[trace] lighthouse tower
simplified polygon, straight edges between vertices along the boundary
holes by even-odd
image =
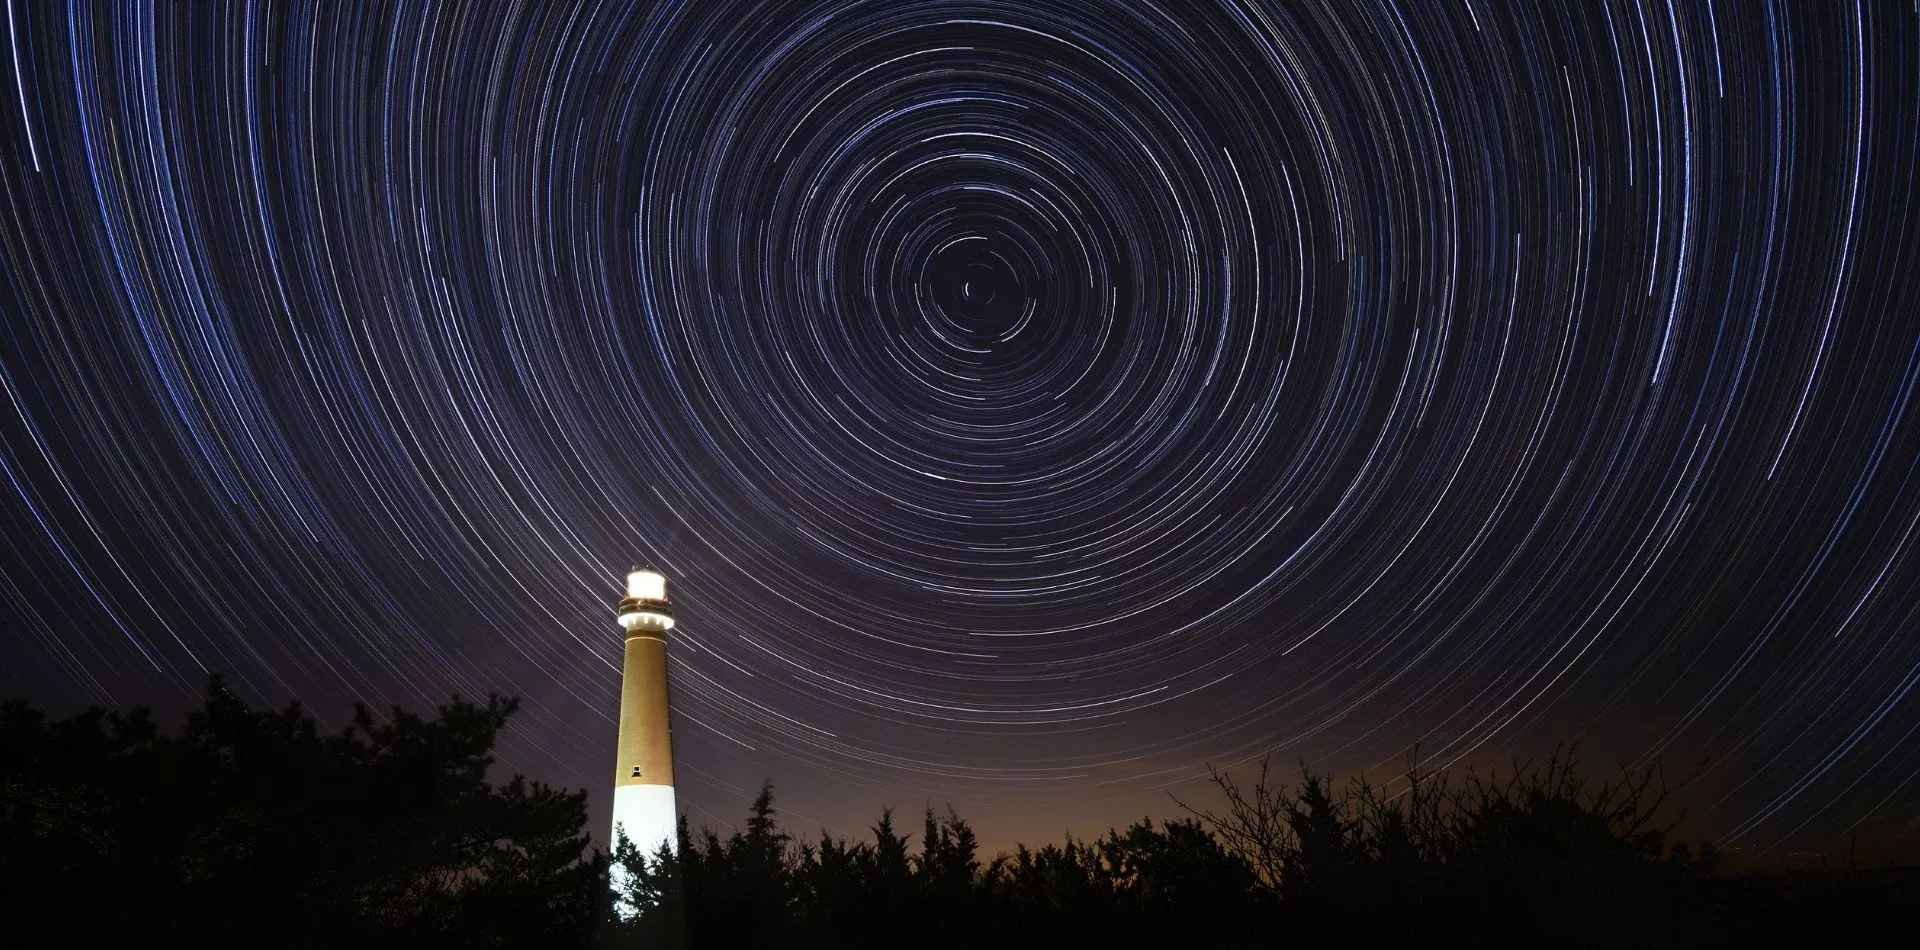
[[[626,595],[618,604],[618,620],[625,633],[624,662],[612,814],[615,835],[622,832],[648,857],[656,855],[663,844],[677,851],[677,821],[667,695],[666,634],[675,624],[663,574],[635,566],[628,575]],[[616,876],[625,870],[615,866]]]

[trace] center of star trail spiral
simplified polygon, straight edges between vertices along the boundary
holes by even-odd
[[[1613,3],[1549,10],[1474,3],[771,2],[101,10],[10,4],[0,268],[7,282],[0,373],[9,691],[52,702],[181,703],[218,669],[262,702],[298,695],[331,716],[354,697],[419,707],[455,691],[528,697],[502,755],[513,769],[604,792],[620,641],[608,610],[626,564],[648,560],[672,576],[680,619],[670,649],[683,801],[706,821],[770,775],[797,817],[859,828],[879,804],[953,801],[981,823],[1040,835],[1167,809],[1162,791],[1265,752],[1337,769],[1482,763],[1581,739],[1599,761],[1660,755],[1689,768],[1713,832],[1754,848],[1906,827],[1920,769],[1920,638],[1915,631],[1920,279],[1912,268],[1917,83],[1911,14],[1889,6]]]

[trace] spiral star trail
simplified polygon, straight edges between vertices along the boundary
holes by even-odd
[[[1686,774],[1706,833],[1764,855],[1861,839],[1910,846],[1920,828],[1916,529],[1920,529],[1920,278],[1915,278],[1919,23],[1910,4],[1126,2],[713,2],[456,5],[57,4],[9,1],[0,237],[5,691],[63,711],[91,703],[184,708],[216,670],[257,703],[297,696],[337,725],[352,700],[421,708],[455,693],[523,695],[503,764],[592,794],[604,825],[621,647],[610,609],[629,561],[669,573],[682,619],[670,649],[682,798],[695,822],[725,820],[770,776],[793,825],[861,830],[881,806],[952,802],[993,840],[1046,840],[1169,809],[1206,771],[1268,754],[1342,771],[1485,764],[1579,740],[1591,764],[1659,759]]]

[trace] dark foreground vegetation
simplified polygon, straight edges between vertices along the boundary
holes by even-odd
[[[489,778],[490,752],[516,703],[452,701],[431,719],[361,710],[350,728],[326,735],[299,709],[252,711],[215,681],[205,705],[174,735],[163,734],[146,713],[89,712],[57,722],[18,702],[0,706],[0,931],[7,946],[412,947],[1391,947],[1920,946],[1920,879],[1913,868],[1722,875],[1711,848],[1670,841],[1665,787],[1657,769],[1596,781],[1581,778],[1566,755],[1492,776],[1412,775],[1389,790],[1360,781],[1339,785],[1309,774],[1283,787],[1263,768],[1250,786],[1216,775],[1217,794],[1171,821],[1145,821],[1100,837],[985,857],[962,817],[929,811],[908,826],[883,813],[865,840],[795,836],[778,825],[771,787],[762,790],[737,832],[682,831],[681,849],[646,860],[623,844],[620,863],[643,869],[624,896],[644,911],[630,922],[611,914],[606,857],[590,845],[584,794]]]

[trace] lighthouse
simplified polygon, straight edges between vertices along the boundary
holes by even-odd
[[[624,632],[624,660],[612,816],[615,839],[622,832],[650,859],[664,845],[677,851],[677,818],[668,709],[666,635],[675,624],[663,574],[636,566],[627,575],[626,596],[618,602],[618,621]],[[622,875],[625,869],[615,866],[612,873]]]

